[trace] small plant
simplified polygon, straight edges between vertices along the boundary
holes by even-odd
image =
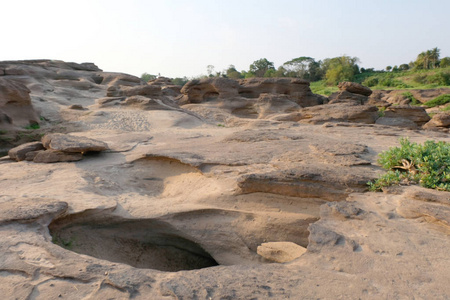
[[[383,168],[389,170],[387,173],[381,176],[375,181],[368,182],[370,191],[378,191],[387,186],[399,184],[418,184],[424,187],[446,191],[450,191],[450,143],[430,141],[426,141],[423,145],[411,142],[406,138],[400,139],[400,147],[394,147],[381,153],[378,162]]]
[[[426,102],[425,105],[426,105],[431,108],[432,107],[438,106],[446,104],[450,102],[450,94],[443,94],[431,100]]]
[[[386,107],[379,107],[378,110],[378,115],[380,118],[385,116],[385,113]]]
[[[31,130],[35,130],[40,128],[40,125],[38,123],[34,123],[32,124],[31,124],[25,127],[25,129]]]
[[[411,101],[410,104],[413,105],[421,105],[421,102],[420,102],[415,98],[411,92],[407,91],[407,92],[402,93],[402,95],[409,99]]]
[[[223,124],[217,124],[218,127],[225,127],[225,125]]]

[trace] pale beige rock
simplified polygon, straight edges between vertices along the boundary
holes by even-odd
[[[339,90],[342,91],[346,91],[350,93],[366,96],[370,96],[372,94],[372,90],[369,88],[360,84],[353,82],[340,82],[338,85]]]
[[[415,106],[403,105],[399,105],[397,106],[390,106],[385,110],[384,115],[387,118],[396,118],[400,117],[403,118],[408,119],[414,122],[419,126],[421,126],[428,122],[431,119],[424,108]]]
[[[47,150],[45,151],[38,151],[37,153],[33,153],[33,162],[38,163],[47,163],[66,162],[80,161],[83,157],[81,153],[71,153],[52,150]]]
[[[14,160],[19,161],[25,160],[28,152],[36,151],[45,149],[42,143],[40,142],[32,142],[24,144],[9,150],[8,153],[9,157]]]
[[[63,134],[46,134],[42,139],[42,143],[46,149],[51,149],[57,151],[65,152],[70,153],[77,153],[96,152],[103,151],[109,149],[107,144],[103,142],[97,140],[81,137],[74,136]]]
[[[266,243],[262,243],[257,249],[257,253],[266,259],[274,262],[283,263],[289,262],[302,256],[307,250],[307,249],[296,244],[291,242],[268,242]]]

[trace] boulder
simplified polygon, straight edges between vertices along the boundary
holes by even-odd
[[[123,86],[125,87],[110,86],[107,90],[107,97],[111,97],[132,96],[136,95],[152,97],[157,97],[162,95],[161,91],[161,87],[156,85],[140,85],[136,86]]]
[[[376,120],[376,124],[389,126],[393,126],[400,127],[408,129],[418,129],[418,125],[416,123],[409,119],[401,117],[394,118],[390,117],[380,117],[380,118]]]
[[[88,138],[69,135],[65,134],[55,133],[45,135],[42,139],[42,143],[46,149],[50,149],[52,150],[71,153],[75,153],[96,152],[107,150],[109,149],[107,144],[103,142],[96,140]]]
[[[200,103],[210,101],[219,98],[223,99],[228,98],[234,98],[239,95],[238,91],[239,87],[239,83],[235,80],[226,78],[222,78],[208,78],[197,80],[192,80],[186,83],[181,90],[181,92],[183,95],[180,100],[180,104],[196,103]]]
[[[67,162],[78,161],[82,159],[83,157],[81,153],[70,153],[52,150],[48,150],[44,151],[39,151],[35,153],[34,154],[33,162],[38,163],[46,163]]]
[[[373,124],[378,118],[378,109],[376,106],[366,105],[359,105],[347,103],[338,103],[336,104],[329,104],[304,108],[300,110],[302,116],[301,123],[320,124],[328,122],[351,122],[358,123]]]
[[[42,143],[40,142],[29,142],[31,143],[26,143],[14,148],[10,149],[8,152],[9,157],[14,160],[18,161],[22,161],[27,159],[26,158],[27,153],[34,151],[43,150],[45,149]]]
[[[426,129],[437,128],[449,128],[450,126],[450,113],[438,113],[433,116],[430,121],[426,123],[426,124],[422,127]]]
[[[279,263],[284,263],[289,262],[303,255],[307,250],[307,249],[294,243],[290,242],[270,242],[264,243],[257,247],[257,253],[261,256],[268,260]]]
[[[142,85],[143,81],[138,77],[132,75],[121,73],[103,72],[99,75],[102,77],[101,83],[102,85],[115,86],[133,86]]]
[[[364,103],[368,101],[368,97],[363,95],[353,93],[343,90],[345,91],[341,91],[331,94],[329,97],[329,104],[338,103],[349,103],[363,105]]]
[[[357,94],[365,96],[369,96],[372,94],[372,90],[369,88],[360,84],[353,82],[340,82],[338,85],[339,90],[342,91],[346,91],[350,93]]]
[[[2,119],[9,119],[11,124],[18,126],[26,126],[32,124],[36,124],[39,122],[39,118],[32,105],[30,95],[30,90],[24,85],[18,82],[8,79],[5,77],[0,77],[0,110],[2,114],[7,116],[8,118],[3,117]],[[6,121],[1,123],[7,123]]]
[[[428,122],[431,119],[423,107],[404,105],[400,105],[396,106],[389,106],[385,111],[385,117],[390,118],[399,118],[399,117],[403,118],[408,119],[414,122],[419,126],[421,126]]]

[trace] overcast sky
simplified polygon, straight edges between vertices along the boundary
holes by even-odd
[[[450,0],[251,0],[154,0],[78,0],[74,1],[52,0],[1,0],[1,35],[0,60],[11,60],[44,58],[78,62],[93,62],[106,71],[124,72],[139,76],[145,72],[171,77],[194,76],[206,73],[206,65],[214,65],[217,72],[232,64],[239,70],[247,70],[253,61],[264,57],[273,62],[276,67],[293,58],[309,55],[317,60],[344,55],[359,57],[361,67],[383,69],[388,65],[398,65],[415,59],[418,53],[436,47],[441,48],[441,57],[450,56]]]

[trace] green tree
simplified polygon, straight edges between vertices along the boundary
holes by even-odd
[[[345,56],[330,58],[325,59],[322,64],[322,69],[325,74],[325,78],[327,82],[327,84],[331,85],[335,85],[339,82],[346,81],[353,81],[355,74],[359,74],[359,67],[357,64],[360,60],[356,57]]]
[[[441,59],[440,62],[440,67],[445,68],[450,66],[450,57],[445,57]]]
[[[402,64],[399,66],[399,70],[401,71],[405,71],[409,69],[409,65],[407,64]]]
[[[249,73],[253,73],[256,77],[263,77],[266,72],[271,69],[274,70],[275,70],[273,62],[268,61],[266,58],[262,58],[260,59],[255,61],[250,65],[249,69]]]
[[[287,71],[287,76],[290,77],[296,77],[305,79],[310,76],[308,76],[309,66],[311,62],[315,62],[313,58],[309,57],[302,56],[302,57],[295,58],[289,61],[284,63],[283,66]]]
[[[418,69],[427,69],[436,68],[439,63],[440,50],[436,46],[435,48],[422,52],[418,55],[416,60],[414,63],[415,68]]]
[[[392,66],[387,66],[386,69],[387,72],[390,72],[392,70]]]
[[[183,86],[190,80],[186,77],[182,77],[184,78],[177,77],[177,78],[172,79],[172,83],[176,85]]]
[[[242,74],[238,71],[236,69],[234,65],[229,65],[228,69],[225,72],[225,73],[228,78],[237,79],[242,78]]]
[[[148,81],[156,79],[157,77],[156,75],[152,75],[147,73],[143,73],[140,78],[145,82],[149,82]]]

